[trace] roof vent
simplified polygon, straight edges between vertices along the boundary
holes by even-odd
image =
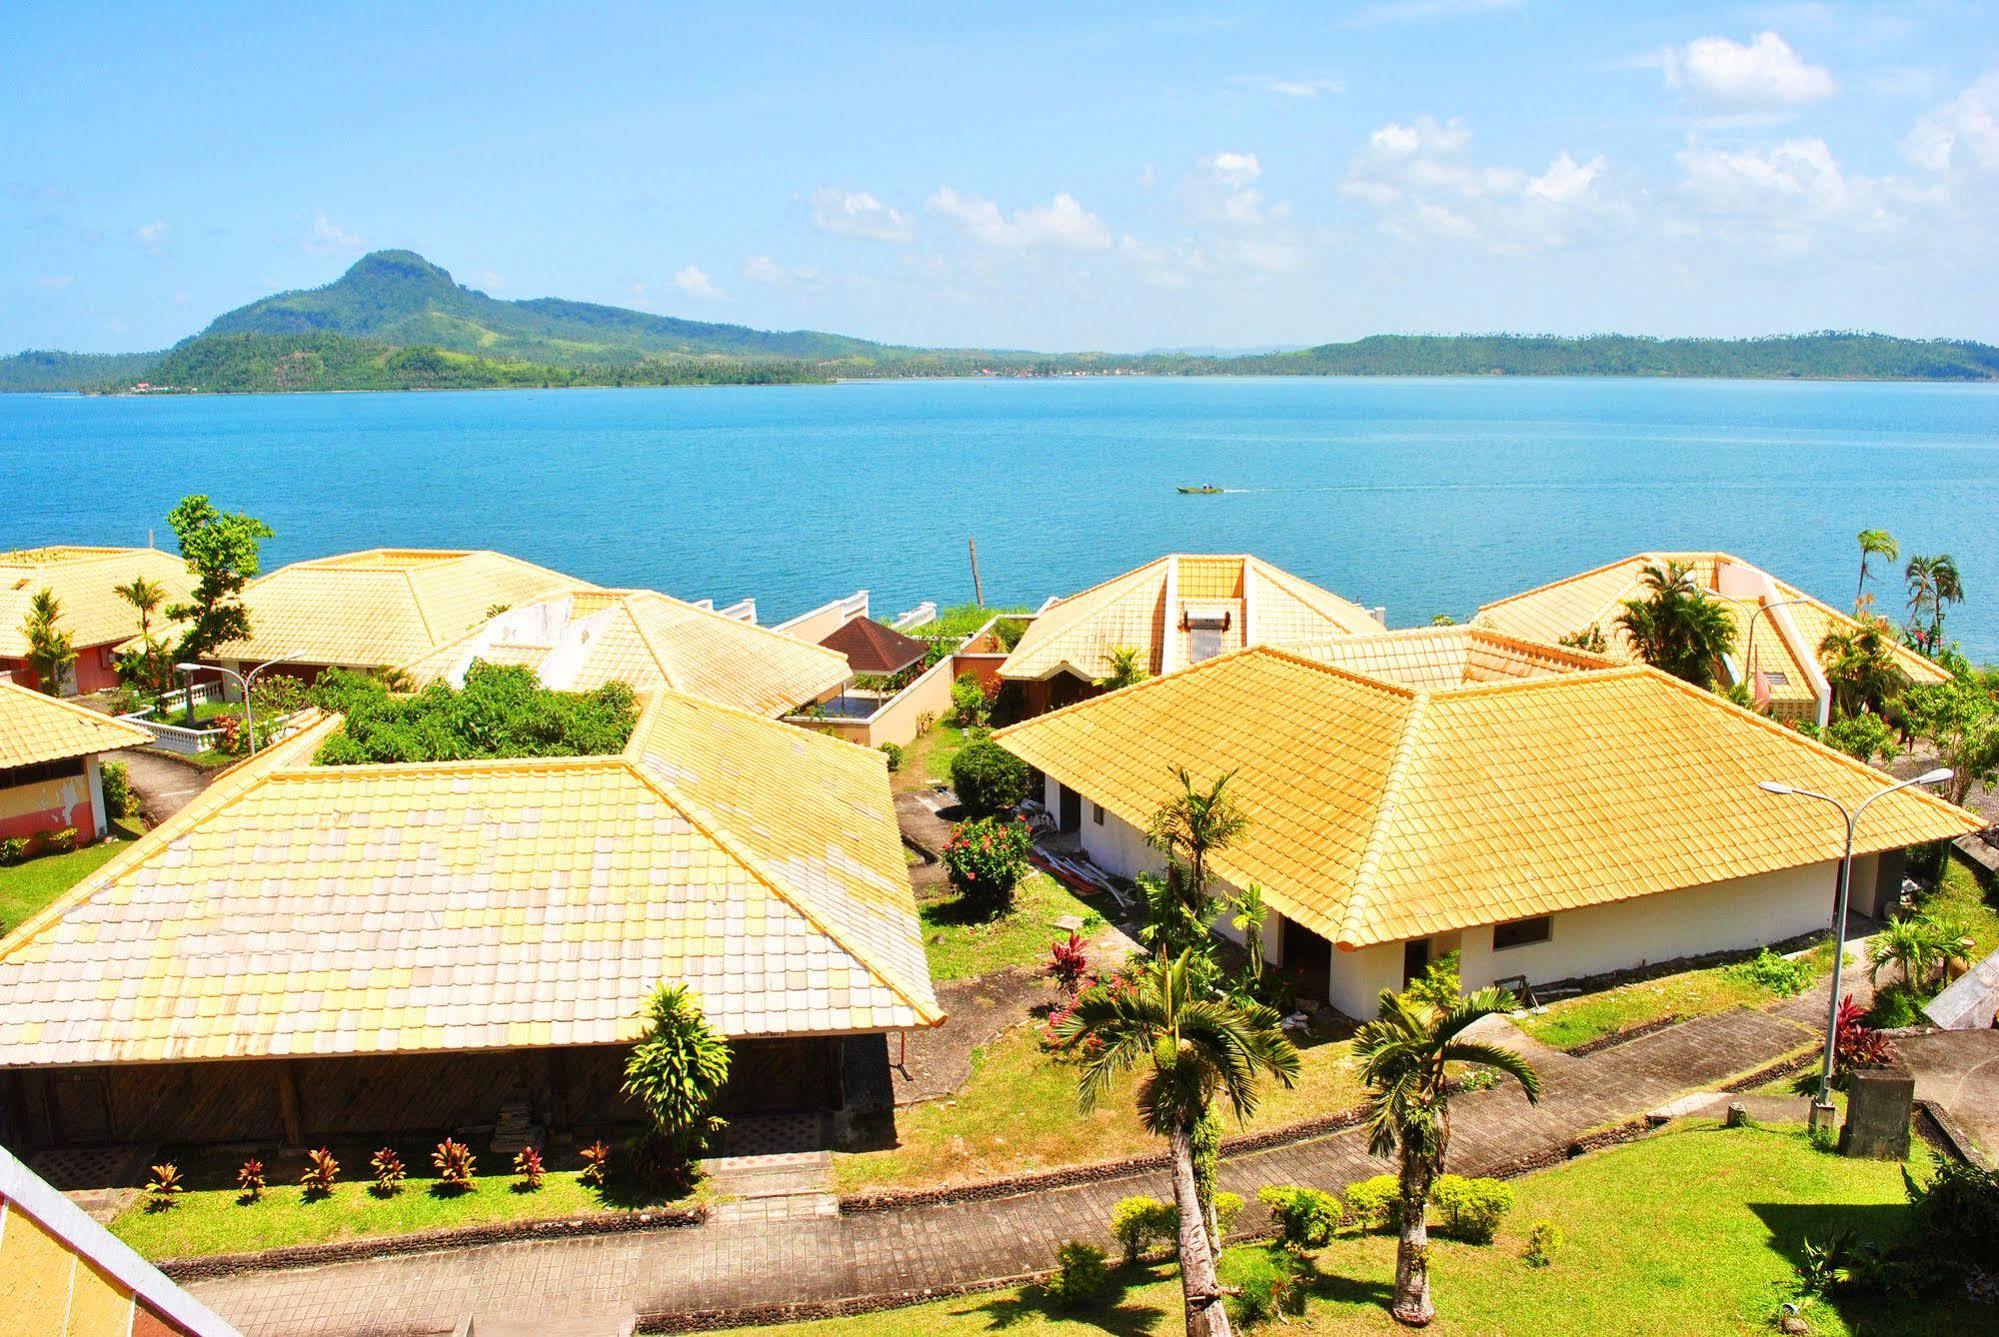
[[[1216,631],[1226,631],[1232,626],[1233,609],[1225,605],[1209,605],[1187,604],[1183,613],[1183,628],[1189,631],[1211,630]]]

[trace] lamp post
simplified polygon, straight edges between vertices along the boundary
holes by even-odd
[[[1859,820],[1869,806],[1878,799],[1912,786],[1938,784],[1952,777],[1950,768],[1937,768],[1923,774],[1877,790],[1851,809],[1839,800],[1828,795],[1769,780],[1758,781],[1758,787],[1771,794],[1809,798],[1829,804],[1839,811],[1845,824],[1845,844],[1838,875],[1834,921],[1835,936],[1827,1030],[1818,1092],[1813,1102],[1810,1122],[1814,1129],[1830,1125],[1832,1114],[1830,1087],[1836,1060],[1836,1033],[1841,994],[1841,979],[1850,890],[1850,879],[1855,833]]]
[[[275,665],[296,659],[299,651],[293,650],[257,665],[246,674],[221,666],[185,662],[174,665],[177,670],[190,675],[198,671],[212,671],[226,675],[237,682],[242,691],[245,709],[245,722],[249,753],[253,756],[257,749],[251,696],[255,680],[261,673]],[[192,710],[192,681],[190,676],[187,688],[190,715]]]

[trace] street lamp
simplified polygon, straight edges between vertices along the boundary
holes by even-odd
[[[254,755],[256,750],[256,738],[251,694],[256,678],[267,669],[275,665],[297,659],[299,651],[293,650],[257,665],[246,674],[221,666],[187,662],[175,664],[176,670],[190,675],[198,671],[211,671],[221,673],[237,681],[242,692],[245,708],[245,724],[250,755]],[[187,686],[189,714],[192,712],[192,683],[191,678]]]
[[[1835,937],[1827,1031],[1818,1093],[1813,1103],[1810,1122],[1814,1129],[1831,1124],[1830,1085],[1835,1066],[1837,1021],[1841,997],[1840,987],[1849,901],[1851,868],[1856,827],[1863,813],[1875,800],[1913,786],[1937,784],[1952,778],[1952,770],[1940,767],[1875,791],[1851,809],[1832,796],[1770,780],[1758,781],[1758,788],[1775,795],[1802,797],[1822,801],[1838,809],[1845,823],[1845,845],[1838,876],[1834,922]]]

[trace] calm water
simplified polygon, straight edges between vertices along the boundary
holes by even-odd
[[[141,543],[180,494],[202,490],[275,526],[268,564],[366,546],[496,547],[599,583],[650,586],[687,597],[756,598],[769,621],[865,585],[881,610],[971,598],[965,539],[976,535],[987,600],[1030,602],[1081,587],[1168,550],[1253,551],[1356,600],[1387,606],[1392,625],[1469,613],[1481,602],[1649,547],[1722,548],[1763,564],[1840,606],[1851,600],[1859,528],[1887,527],[1909,551],[1954,553],[1971,596],[1949,626],[1973,656],[1999,660],[1999,387],[1483,379],[1448,380],[1118,380],[900,383],[805,387],[137,399],[0,396],[0,548],[54,542]],[[1240,492],[1181,497],[1174,485],[1210,481]],[[1902,608],[1899,571],[1882,599]]]

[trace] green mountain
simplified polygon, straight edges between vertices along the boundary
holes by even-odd
[[[448,272],[411,251],[393,250],[364,255],[340,279],[321,288],[277,294],[221,315],[199,337],[228,334],[335,334],[405,345],[423,345],[490,358],[576,366],[628,362],[647,357],[722,357],[824,360],[876,355],[883,347],[869,341],[810,331],[766,332],[741,326],[690,321],[615,307],[550,298],[503,301],[456,283]]]
[[[0,392],[44,392],[73,391],[83,387],[113,382],[128,382],[142,378],[161,357],[162,353],[108,354],[84,354],[45,350],[29,350],[0,359]]]

